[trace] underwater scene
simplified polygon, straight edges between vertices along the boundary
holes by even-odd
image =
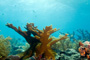
[[[0,0],[0,60],[90,60],[90,0]]]

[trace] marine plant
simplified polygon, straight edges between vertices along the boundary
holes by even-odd
[[[51,46],[55,43],[60,40],[63,40],[67,38],[67,34],[64,34],[66,35],[61,38],[58,38],[54,40],[53,41],[52,37],[50,37],[51,34],[59,30],[59,29],[54,28],[56,29],[52,29],[52,26],[46,26],[44,30],[44,27],[43,30],[41,30],[37,29],[37,25],[35,28],[34,23],[30,23],[30,25],[28,22],[25,28],[27,31],[22,31],[20,27],[18,27],[18,29],[14,26],[11,24],[7,23],[6,26],[8,26],[8,27],[13,29],[18,33],[23,36],[30,45],[30,48],[28,49],[23,53],[19,54],[21,58],[21,60],[31,57],[33,55],[34,55],[35,52],[35,56],[38,57],[40,55],[44,55],[45,58],[49,59],[53,58],[51,59],[55,60],[55,54],[56,54],[51,48]],[[33,33],[33,37],[32,35]]]
[[[0,60],[5,60],[5,59],[9,54],[11,49],[10,45],[11,47],[10,41],[8,41],[12,39],[9,37],[4,38],[4,36],[2,35],[0,35]]]

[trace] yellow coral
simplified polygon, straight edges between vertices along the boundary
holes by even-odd
[[[10,37],[4,38],[3,35],[0,35],[0,60],[4,60],[8,55],[10,52],[10,43],[11,42],[7,41],[12,39]]]
[[[36,37],[36,39],[40,40],[41,44],[40,42],[36,47],[36,57],[40,55],[44,54],[45,58],[49,59],[53,58],[51,59],[55,60],[55,54],[56,54],[51,48],[51,46],[55,43],[60,40],[66,39],[67,38],[67,34],[61,38],[53,40],[52,41],[52,36],[50,39],[49,36],[53,33],[57,31],[56,27],[55,29],[52,29],[52,26],[46,26],[45,30],[44,28],[43,31],[40,33],[39,33],[35,31],[37,34],[38,35],[34,37]],[[59,30],[59,29],[58,28],[58,30]]]

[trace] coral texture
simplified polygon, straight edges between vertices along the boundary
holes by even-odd
[[[8,55],[10,52],[11,47],[10,49],[10,42],[8,41],[12,39],[10,37],[4,38],[3,35],[0,35],[0,60],[4,60]]]
[[[72,46],[70,39],[69,38],[57,42],[55,44],[52,45],[52,49],[53,49],[58,52],[58,51],[66,51],[68,48],[71,48]],[[62,38],[64,35],[61,35],[59,37]],[[55,37],[54,39],[56,39]],[[59,50],[57,51],[57,50]]]
[[[59,48],[59,49],[64,51],[69,48],[73,48],[74,49],[78,52],[79,44],[79,42],[82,42],[87,41],[82,38],[84,38],[82,35],[83,35],[81,32],[79,36],[78,32],[79,33],[78,29],[77,31],[73,31],[72,33],[67,32],[68,36],[68,39],[66,39],[61,41],[60,40],[58,44],[55,44],[60,46],[58,46]],[[87,37],[89,40],[89,34],[87,34],[86,35],[84,31],[82,32],[85,34],[85,38],[86,39]],[[65,33],[60,32],[61,35],[64,35]],[[58,49],[57,46],[56,48]],[[60,48],[61,46],[62,48]],[[81,30],[80,29],[80,31],[81,31]],[[64,46],[65,47],[63,47],[63,46]]]
[[[88,41],[83,42],[85,43],[80,42],[79,44],[80,46],[79,50],[81,57],[83,57],[86,58],[86,56],[88,60],[90,60],[90,42]],[[84,58],[82,58],[82,59],[83,59]]]
[[[32,56],[35,52],[36,55],[35,56],[37,57],[41,55],[44,55],[45,58],[49,59],[53,58],[51,59],[55,60],[55,54],[56,54],[51,48],[52,45],[57,42],[57,41],[66,39],[68,34],[67,34],[61,38],[60,38],[53,40],[52,41],[52,37],[50,37],[51,34],[59,30],[59,29],[54,28],[56,29],[52,29],[52,26],[46,26],[46,28],[42,30],[36,29],[38,28],[34,26],[34,23],[30,23],[29,25],[28,22],[25,28],[27,31],[22,31],[20,27],[18,29],[11,24],[7,23],[7,25],[5,25],[13,29],[25,38],[28,43],[30,44],[30,48],[23,53],[19,55],[22,55],[21,59],[25,59]],[[32,33],[33,35],[34,36],[31,35]]]
[[[23,47],[25,42],[26,42],[26,41],[19,38],[16,39],[14,36],[11,41],[10,39],[11,46],[11,50],[10,55],[15,55],[24,51]],[[22,42],[23,43],[20,42],[21,40]]]
[[[18,27],[18,29],[14,26],[11,24],[7,23],[6,26],[8,26],[8,27],[13,29],[18,33],[23,36],[30,45],[31,47],[23,53],[19,54],[20,55],[21,59],[25,59],[28,58],[33,55],[33,54],[35,50],[35,48],[38,43],[39,42],[41,42],[35,38],[32,36],[31,37],[32,33],[34,36],[37,35],[33,30],[38,31],[37,27],[34,26],[34,23],[30,23],[30,25],[28,22],[25,28],[27,31],[22,31],[20,27]],[[21,56],[22,56],[23,57],[21,57]]]
[[[49,59],[52,58],[54,60],[55,60],[55,54],[54,56],[55,52],[51,49],[51,46],[55,43],[60,40],[63,40],[67,38],[67,33],[64,37],[54,40],[53,41],[51,36],[51,38],[49,38],[51,34],[57,31],[56,27],[55,29],[52,29],[52,26],[46,26],[45,30],[44,28],[43,31],[40,33],[36,32],[38,36],[34,36],[39,40],[40,40],[41,43],[38,44],[36,48],[36,56],[38,56],[44,54],[45,58]]]
[[[60,59],[58,60],[81,60],[80,57],[80,53],[73,49],[67,49],[66,51],[62,52],[60,52],[59,57],[60,55]]]

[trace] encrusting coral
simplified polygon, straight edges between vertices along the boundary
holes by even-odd
[[[10,37],[4,38],[3,35],[0,35],[0,60],[5,60],[5,59],[8,55],[10,52],[11,47],[10,49],[10,42],[8,41],[12,39]]]
[[[30,57],[35,53],[35,56],[38,57],[40,55],[44,55],[45,58],[49,59],[53,58],[51,59],[55,60],[55,54],[56,54],[51,48],[52,45],[57,42],[57,41],[66,39],[68,34],[67,34],[61,38],[60,38],[53,40],[52,41],[52,37],[50,37],[51,34],[59,30],[59,29],[54,28],[56,29],[52,29],[52,26],[46,26],[46,28],[42,30],[36,29],[38,28],[34,26],[34,23],[30,23],[30,25],[28,22],[25,28],[27,31],[22,31],[20,27],[18,29],[11,24],[7,23],[6,27],[7,25],[8,27],[13,29],[25,38],[28,43],[30,44],[30,48],[24,52],[22,57],[21,58],[22,60]],[[33,34],[33,36],[30,35]]]

